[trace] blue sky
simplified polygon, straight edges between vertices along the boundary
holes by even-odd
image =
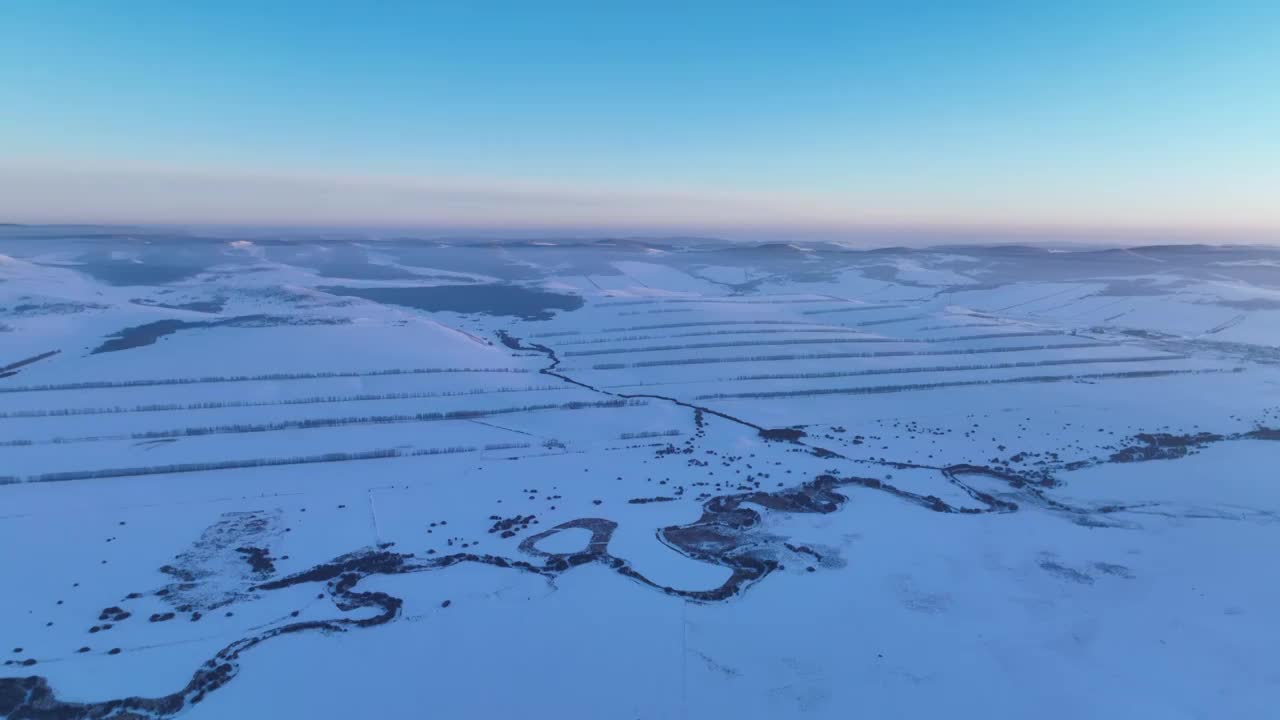
[[[0,215],[22,221],[197,222],[704,231],[831,232],[866,226],[1159,230],[1245,235],[1280,230],[1280,2],[1151,0],[1052,2],[498,2],[200,2],[8,0],[0,10]]]

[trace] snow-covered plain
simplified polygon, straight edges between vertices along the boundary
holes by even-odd
[[[204,237],[12,226],[0,229],[0,633],[0,718],[534,718],[1163,717],[1274,718],[1280,691],[1280,580],[1272,566],[1280,537],[1280,250],[1261,248],[1157,247],[1063,252],[1021,247],[858,251],[843,247],[639,241],[470,243]]]

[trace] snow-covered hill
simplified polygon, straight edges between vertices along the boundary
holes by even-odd
[[[691,240],[459,244],[50,233],[7,227],[0,236],[0,529],[7,592],[0,593],[0,718],[534,717],[538,718],[831,717],[1271,717],[1280,584],[1271,570],[1280,513],[1280,251],[1263,248],[1162,247],[1061,252],[1012,247],[861,251],[830,245],[740,246]]]

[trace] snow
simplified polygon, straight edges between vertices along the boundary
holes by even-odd
[[[921,717],[1271,717],[1280,585],[1270,571],[1280,515],[1279,446],[1264,429],[1280,427],[1280,286],[1265,276],[1278,260],[1269,249],[1202,249],[1203,258],[1152,247],[1127,252],[857,251],[829,246],[765,247],[527,243],[474,248],[294,241],[25,240],[0,234],[0,369],[0,461],[0,528],[7,592],[0,594],[0,678],[44,677],[59,701],[91,703],[175,694],[213,657],[234,667],[224,686],[178,697],[182,718],[408,717],[428,709],[442,717]],[[333,296],[320,289],[337,283],[309,265],[337,259],[397,280],[341,280],[354,288],[502,282],[579,295],[585,304],[538,321],[514,315],[421,310]],[[164,270],[178,250],[211,258],[192,275],[155,284],[109,285],[92,274],[103,258]],[[195,323],[136,347],[93,353],[119,331],[161,321]],[[333,581],[311,575],[355,558]],[[360,561],[401,557],[394,571]],[[354,599],[396,598],[393,611]],[[79,479],[41,483],[42,476],[69,471]],[[788,427],[798,442],[765,437]],[[222,322],[264,314],[272,323]],[[733,569],[764,567],[745,581]]]

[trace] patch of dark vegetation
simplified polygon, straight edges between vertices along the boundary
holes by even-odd
[[[1224,436],[1204,432],[1191,435],[1176,435],[1165,433],[1143,433],[1133,436],[1138,444],[1119,450],[1110,456],[1110,462],[1131,462],[1161,459],[1171,459],[1180,458],[1207,445],[1222,441]]]
[[[1020,505],[1010,497],[1016,496],[1025,502],[1069,515],[1074,519],[1077,515],[1088,515],[1089,511],[1071,507],[1048,498],[1040,488],[1046,486],[1044,481],[984,466],[964,465],[954,465],[940,470],[947,480],[985,507],[956,507],[934,495],[924,495],[904,490],[878,478],[849,478],[842,481],[847,484],[885,492],[934,512],[961,514],[1004,513],[1016,512]],[[1007,485],[1008,491],[999,496],[995,493],[981,490],[963,479],[966,475],[979,476]]]
[[[598,559],[604,559],[608,556],[607,547],[617,526],[616,522],[601,518],[581,518],[562,523],[550,529],[528,537],[520,543],[519,549],[523,552],[548,559],[546,567],[552,571],[560,571]],[[583,550],[573,553],[550,553],[538,549],[537,544],[543,540],[570,529],[586,529],[592,534]]]
[[[132,299],[132,303],[143,306],[175,310],[180,310],[212,314],[220,313],[224,308],[227,301],[223,296],[209,300],[193,301],[182,303],[167,304],[148,299]]]
[[[673,497],[663,496],[654,496],[656,497],[640,498],[632,498],[627,501],[630,504],[644,504],[668,502],[672,502],[677,499]]]
[[[1112,563],[1098,562],[1093,564],[1094,569],[1106,574],[1127,579],[1133,579],[1134,575],[1127,566]]]
[[[346,318],[313,318],[274,316],[260,314],[234,317],[222,320],[198,321],[185,321],[173,319],[165,319],[123,329],[108,337],[106,341],[89,353],[96,354],[120,351],[152,345],[160,338],[182,330],[215,328],[219,327],[256,328],[274,327],[290,325],[297,326],[350,324],[350,320]]]
[[[108,621],[113,623],[122,621],[130,617],[130,613],[117,606],[114,606],[103,609],[98,617],[99,621]]]
[[[811,556],[817,561],[822,562],[823,556],[809,547],[804,545],[798,546],[788,543],[784,543],[784,547],[794,553],[799,554],[806,554]]]
[[[254,572],[261,575],[267,575],[274,574],[276,570],[274,562],[268,549],[248,546],[236,548],[236,552],[241,554]]]
[[[807,435],[801,428],[775,428],[773,429],[762,429],[757,432],[763,439],[774,441],[797,442]]]
[[[823,475],[798,487],[771,492],[756,491],[711,498],[704,503],[702,517],[687,525],[667,527],[660,531],[659,537],[665,544],[693,559],[723,566],[731,570],[731,577],[718,588],[706,591],[680,591],[664,587],[666,592],[702,602],[723,600],[735,595],[779,568],[774,545],[783,543],[780,539],[756,531],[762,521],[760,513],[746,505],[755,505],[774,512],[827,514],[838,510],[848,498],[834,490],[842,486],[855,484],[854,479],[842,479],[829,475]]]
[[[61,302],[49,302],[45,303],[18,303],[3,313],[10,317],[33,317],[47,315],[60,315],[75,314],[92,310],[106,310],[108,306],[95,303]]]
[[[503,538],[509,538],[515,536],[517,533],[528,529],[529,525],[537,522],[536,517],[532,515],[518,515],[508,518],[502,518],[498,516],[490,516],[490,520],[494,521],[487,533],[494,534],[498,534]]]
[[[357,297],[379,303],[403,306],[430,312],[444,311],[495,316],[510,316],[532,321],[552,319],[554,310],[575,311],[584,305],[582,297],[517,285],[504,284],[480,284],[363,288],[339,286],[320,286],[317,290],[339,296]]]
[[[1063,565],[1053,560],[1042,560],[1038,565],[1044,570],[1062,579],[1081,584],[1094,584],[1094,578],[1087,574],[1072,568]]]

